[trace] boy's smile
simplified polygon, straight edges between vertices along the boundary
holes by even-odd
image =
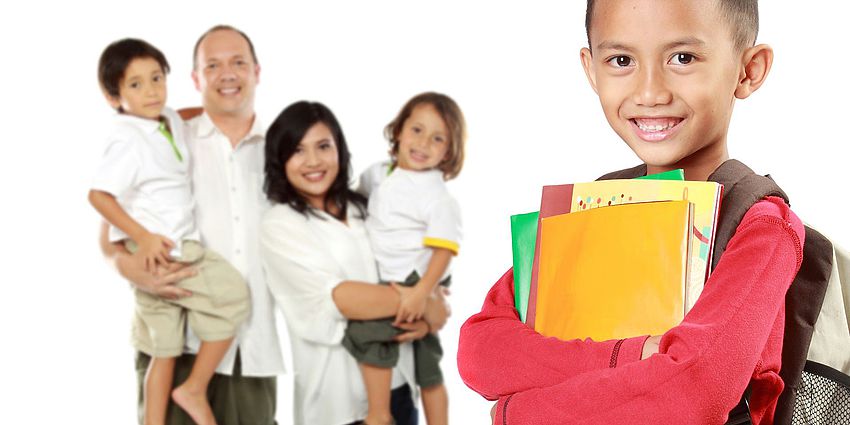
[[[726,137],[735,97],[745,97],[750,93],[740,91],[740,87],[747,78],[744,59],[752,48],[741,51],[735,48],[732,32],[714,0],[598,0],[591,22],[590,39],[592,49],[582,49],[581,56],[589,81],[598,95],[607,120],[614,130],[647,165],[650,173],[684,167],[687,179],[704,179],[727,158]]]

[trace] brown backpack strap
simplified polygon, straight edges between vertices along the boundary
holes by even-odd
[[[785,319],[781,369],[779,373],[785,385],[776,407],[775,424],[790,424],[794,405],[814,327],[824,298],[832,267],[832,246],[830,241],[812,229],[806,227],[802,266],[785,296]],[[745,165],[736,160],[727,160],[708,179],[724,185],[724,193],[716,231],[712,271],[716,266],[743,217],[752,205],[768,196],[778,196],[788,202],[788,197],[770,177],[757,175]]]
[[[787,204],[789,199],[782,189],[768,176],[762,176],[754,173],[749,167],[734,159],[729,159],[722,164],[709,176],[708,181],[716,182],[723,185],[723,196],[715,235],[714,252],[711,267],[711,271],[715,268],[725,249],[747,211],[757,202],[768,196],[777,196],[783,198]]]
[[[798,390],[802,379],[802,371],[805,364],[815,325],[821,309],[832,270],[833,252],[832,243],[817,231],[807,226],[805,230],[805,238],[802,264],[786,295],[785,302],[785,326],[782,351],[782,360],[780,374],[785,386],[778,400],[775,412],[775,424],[790,424]]]

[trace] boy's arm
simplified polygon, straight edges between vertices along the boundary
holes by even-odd
[[[552,386],[533,388],[500,397],[495,414],[495,423],[630,423],[654,423],[676,421],[683,423],[722,423],[754,376],[773,383],[769,388],[775,391],[779,364],[767,365],[760,362],[762,353],[778,347],[784,322],[784,297],[802,261],[803,226],[781,200],[774,198],[755,205],[743,220],[697,303],[680,325],[670,330],[662,337],[659,353],[645,360],[614,368],[602,369],[578,375]],[[767,413],[764,418],[754,416],[754,423],[764,419],[769,422],[777,394],[761,393],[753,414]]]
[[[197,273],[196,269],[177,262],[170,263],[168,267],[155,273],[148,272],[145,267],[143,258],[131,255],[121,243],[115,243],[108,241],[109,225],[105,220],[100,227],[99,242],[104,257],[119,273],[122,277],[129,281],[134,287],[162,298],[171,299],[176,299],[192,295],[189,291],[174,285],[181,280],[193,276]]]
[[[428,298],[432,293],[447,269],[452,257],[454,253],[448,249],[432,247],[432,255],[425,273],[415,285],[413,290],[409,296],[403,296],[397,313],[395,319],[396,324],[403,322],[412,322],[416,320],[421,319],[425,310],[425,304]]]
[[[466,385],[488,399],[493,400],[503,396],[535,388],[551,387],[581,373],[620,366],[640,360],[646,336],[597,342],[590,339],[563,341],[553,337],[545,337],[521,322],[514,306],[513,279],[512,270],[508,270],[491,289],[485,299],[481,312],[470,317],[461,327],[457,358],[459,372]]]
[[[154,270],[157,264],[166,266],[170,261],[168,252],[173,246],[173,242],[162,236],[151,233],[129,215],[120,205],[112,194],[100,190],[92,189],[89,193],[89,201],[93,206],[109,223],[123,231],[139,246],[139,250],[145,258],[145,265],[148,270]]]

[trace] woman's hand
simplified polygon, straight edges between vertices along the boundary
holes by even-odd
[[[411,323],[403,322],[393,326],[406,331],[404,333],[397,335],[394,339],[395,341],[400,343],[412,341],[420,339],[426,336],[429,332],[429,325],[423,320],[418,320]]]
[[[432,333],[435,333],[442,329],[451,313],[451,310],[446,298],[449,289],[442,287],[437,287],[439,288],[428,297],[428,300],[423,318],[429,325]]]

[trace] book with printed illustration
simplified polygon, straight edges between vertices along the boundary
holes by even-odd
[[[542,334],[564,340],[589,338],[600,341],[649,334],[662,334],[680,322],[684,316],[687,290],[694,211],[694,205],[686,200],[618,204],[605,208],[589,208],[542,219],[539,259],[535,329]]]

